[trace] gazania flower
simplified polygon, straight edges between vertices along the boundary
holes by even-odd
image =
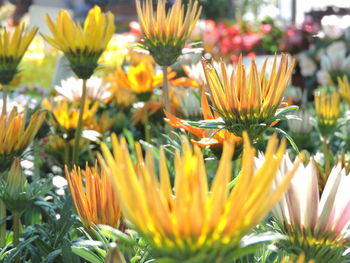
[[[30,121],[27,127],[25,127],[26,123],[26,112],[24,115],[20,114],[17,114],[17,109],[13,108],[10,114],[7,116],[4,114],[0,116],[0,170],[2,171],[10,166],[15,156],[20,156],[32,141],[40,128],[45,118],[46,113],[38,111],[31,116]]]
[[[247,76],[245,68],[242,64],[242,56],[240,56],[236,72],[233,69],[231,77],[228,74],[223,62],[221,64],[221,76],[218,75],[214,67],[206,61],[202,61],[210,93],[210,97],[215,111],[220,115],[225,123],[225,128],[234,133],[240,136],[245,129],[252,138],[259,136],[264,129],[278,119],[275,115],[282,101],[286,89],[290,80],[294,63],[288,68],[288,57],[282,54],[280,64],[276,72],[276,67],[277,57],[275,57],[270,79],[266,79],[265,74],[267,59],[259,75],[253,58],[251,64],[249,76]]]
[[[176,0],[174,4],[166,15],[166,0],[159,0],[157,6],[156,15],[154,15],[152,0],[145,0],[141,6],[140,0],[136,0],[136,7],[145,45],[150,52],[157,64],[164,66],[171,66],[181,54],[183,48],[185,43],[192,31],[201,13],[201,6],[199,9],[197,0],[192,5],[192,0],[189,1],[186,12],[181,0]]]
[[[11,33],[4,28],[0,29],[0,84],[5,85],[9,84],[12,80],[18,71],[18,65],[27,49],[34,37],[38,29],[37,28],[33,28],[27,33],[24,32],[24,24],[16,26],[13,33]]]
[[[120,219],[120,209],[115,192],[111,185],[110,180],[105,174],[103,168],[99,174],[97,163],[96,161],[94,168],[90,168],[86,163],[85,173],[81,171],[80,167],[74,167],[73,171],[70,174],[67,167],[65,168],[66,176],[71,193],[79,216],[84,226],[88,228],[93,226],[93,224],[102,224],[109,225],[113,227],[117,227]],[[85,180],[85,188],[83,182]]]
[[[229,141],[235,144],[236,147],[242,144],[242,138],[235,135],[227,130],[221,130],[219,131],[210,129],[193,127],[185,120],[183,120],[167,112],[165,112],[167,118],[165,120],[168,124],[176,128],[183,129],[189,132],[200,139],[200,141],[192,140],[192,143],[197,145],[200,147],[212,146],[215,148],[222,148],[224,141]],[[201,103],[204,120],[213,120],[219,117],[214,111],[214,115],[209,106],[207,98],[203,89],[202,95],[202,99]]]
[[[342,80],[339,76],[338,79],[338,83],[341,89],[339,92],[342,97],[347,104],[350,105],[350,85],[348,79],[349,78],[345,75],[344,75]]]
[[[312,114],[310,110],[298,110],[292,113],[292,114],[299,118],[300,119],[288,119],[287,122],[289,130],[293,139],[299,148],[304,149],[313,149],[313,144],[311,139],[310,141],[310,134],[313,129],[312,120]]]
[[[81,90],[83,80],[72,77],[61,81],[61,86],[55,86],[55,90],[66,100],[72,102],[76,102],[81,100],[82,96],[82,88]],[[92,77],[87,81],[86,94],[87,99],[100,101],[102,102],[106,100],[111,96],[111,92],[107,90],[109,90],[109,85],[103,82],[103,79],[98,77]]]
[[[231,160],[233,152],[233,144],[228,143],[224,145],[223,154],[212,185],[209,191],[204,161],[200,149],[196,146],[193,151],[188,142],[184,141],[183,154],[176,152],[175,163],[175,175],[174,192],[169,180],[169,176],[164,151],[160,149],[159,183],[151,150],[147,152],[144,161],[140,145],[136,143],[137,161],[136,169],[133,165],[125,138],[119,142],[114,133],[112,137],[114,157],[110,152],[105,144],[101,144],[104,158],[101,163],[110,177],[113,185],[116,190],[123,214],[146,239],[153,250],[153,255],[157,258],[165,257],[172,262],[225,262],[234,259],[232,255],[240,245],[240,241],[270,210],[288,188],[293,172],[289,172],[274,192],[269,191],[285,149],[285,142],[277,149],[277,139],[275,135],[270,139],[266,152],[267,160],[259,171],[253,172],[255,150],[250,145],[249,140],[245,133],[245,145],[242,163],[242,170],[234,189],[230,190],[228,184],[231,178]]]
[[[43,105],[44,109],[51,111],[55,119],[56,126],[63,132],[65,132],[76,129],[79,116],[79,110],[76,104],[69,105],[67,101],[57,101],[55,107],[46,99],[43,99]],[[85,104],[83,119],[83,126],[86,126],[95,115],[98,109],[98,103],[97,101],[90,106],[89,102]]]
[[[284,249],[292,254],[304,253],[307,259],[315,259],[315,262],[344,262],[342,255],[345,250],[344,245],[349,241],[348,230],[347,230],[350,223],[350,178],[342,168],[340,163],[333,168],[329,176],[323,192],[319,193],[319,187],[315,163],[312,159],[306,167],[301,163],[298,166],[290,188],[278,204],[274,207],[272,211],[283,233],[287,235],[288,241],[280,242]],[[275,182],[278,185],[284,178],[284,174],[295,166],[285,154],[280,170],[276,177]]]
[[[116,71],[116,80],[119,85],[123,88],[131,90],[136,93],[148,93],[152,92],[154,88],[162,84],[163,80],[163,73],[157,74],[155,73],[154,66],[150,63],[144,60],[138,64],[134,66],[133,65],[129,66],[128,73],[124,73],[123,68],[118,68]],[[176,73],[172,72],[168,74],[168,79],[175,77]]]
[[[72,69],[77,76],[82,79],[88,79],[92,75],[98,64],[97,63],[99,58],[103,52],[112,36],[115,30],[113,14],[109,12],[107,15],[101,12],[100,7],[96,6],[89,11],[83,27],[73,21],[65,10],[60,11],[57,20],[57,24],[54,23],[48,15],[45,16],[50,30],[52,34],[52,37],[48,36],[43,37],[53,46],[64,53],[70,63]]]
[[[320,132],[323,137],[328,138],[334,131],[337,125],[337,121],[339,117],[340,113],[340,98],[339,93],[335,91],[331,93],[317,91],[314,95],[315,95],[315,106],[317,122],[318,127]]]
[[[321,69],[325,71],[330,78],[331,82],[337,83],[336,82],[338,77],[348,73],[350,69],[350,56],[346,56],[347,51],[346,44],[345,42],[341,41],[337,41],[332,44],[327,48],[327,52],[321,58]]]

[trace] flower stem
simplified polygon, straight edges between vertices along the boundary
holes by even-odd
[[[329,154],[329,150],[327,144],[327,139],[326,137],[322,137],[323,144],[323,148],[325,159],[325,171],[326,179],[327,179],[330,173],[330,165]]]
[[[167,66],[162,66],[163,72],[163,82],[164,102],[165,110],[169,113],[171,113],[170,108],[169,92],[168,87],[168,79]]]
[[[148,116],[147,103],[145,103],[144,110],[144,126],[145,138],[146,142],[150,143],[150,138],[149,123]]]
[[[6,85],[3,85],[2,87],[3,103],[2,111],[2,115],[7,113],[7,90]]]
[[[82,95],[80,105],[79,117],[76,132],[75,130],[74,145],[73,152],[72,165],[78,165],[79,146],[81,137],[82,129],[82,123],[84,111],[86,96],[86,92],[87,86],[86,88],[87,80],[88,79],[83,79]]]
[[[168,77],[167,66],[162,66],[163,74],[163,94],[165,110],[169,113],[171,113],[170,104],[169,94],[168,85]],[[168,131],[171,139],[173,139],[172,126],[170,125],[168,125]]]
[[[6,244],[6,222],[0,225],[0,247],[4,247]],[[2,219],[6,218],[6,207],[5,203],[1,200],[0,201],[0,220],[4,220]]]
[[[18,211],[14,211],[13,214],[13,237],[14,247],[17,247],[19,244],[20,224],[20,216]],[[15,263],[20,263],[20,254],[16,254],[18,255],[15,258]]]
[[[69,143],[69,141],[67,141],[66,144],[66,146],[64,150],[64,164],[66,164],[69,168],[70,163],[69,165],[69,158],[71,146]]]
[[[39,141],[38,139],[34,139],[33,144],[34,160],[34,178],[38,179],[39,177],[40,179],[40,173],[39,156],[39,152],[40,148]]]

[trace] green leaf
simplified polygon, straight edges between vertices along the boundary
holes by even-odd
[[[87,248],[81,247],[72,246],[71,248],[73,252],[74,253],[79,256],[92,263],[104,263],[104,259],[103,259],[99,257]]]
[[[48,263],[55,262],[54,260],[60,255],[62,251],[60,250],[62,249],[58,249],[48,254],[48,255],[43,263]]]
[[[218,118],[220,119],[207,120],[193,121],[187,121],[188,124],[194,127],[200,128],[213,129],[218,129],[223,128],[225,127],[225,123],[222,119]]]
[[[299,108],[298,106],[294,105],[286,107],[285,107],[277,110],[274,117],[275,119],[279,119],[284,118],[287,113],[293,111],[298,110]]]
[[[117,240],[121,240],[120,241],[130,245],[133,246],[139,246],[139,244],[129,236],[122,232],[109,226],[105,225],[99,225],[100,229],[101,227],[101,232],[108,238],[109,238],[115,241]]]
[[[34,236],[30,238],[21,242],[20,243],[16,248],[12,249],[10,253],[8,254],[9,256],[8,258],[7,255],[4,262],[13,262],[14,258],[19,254],[21,250],[25,249],[28,245],[38,238],[38,236]]]
[[[269,127],[268,130],[272,130],[271,131],[279,133],[285,136],[292,146],[294,150],[295,150],[297,154],[301,154],[300,153],[297,146],[294,141],[288,133],[287,133],[283,130],[277,127]]]

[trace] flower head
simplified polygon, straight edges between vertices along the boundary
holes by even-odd
[[[28,206],[31,202],[39,196],[45,194],[51,187],[47,185],[43,185],[40,181],[36,179],[29,184],[27,180],[25,175],[22,170],[20,161],[20,157],[15,157],[10,169],[6,173],[5,175],[0,178],[0,197],[6,205],[7,209],[9,209],[12,213],[17,212],[21,214]]]
[[[317,170],[313,159],[305,166],[299,163],[290,188],[272,211],[283,232],[289,237],[285,249],[293,254],[304,253],[308,259],[315,259],[315,262],[343,262],[342,254],[345,251],[344,244],[349,241],[347,231],[350,221],[350,192],[348,191],[350,184],[350,176],[345,175],[345,169],[342,169],[341,164],[336,165],[332,170],[323,191],[320,194],[317,174]],[[278,184],[284,178],[284,174],[295,166],[291,161],[287,155],[284,156],[280,170],[274,182]]]
[[[43,99],[43,107],[48,110],[52,112],[55,120],[54,124],[57,128],[57,129],[63,131],[61,132],[66,132],[73,131],[77,128],[77,124],[79,116],[79,109],[76,103],[71,105],[66,101],[62,101],[58,100],[55,106],[51,105],[51,103],[47,99]],[[83,106],[85,106],[83,118],[83,126],[87,127],[87,125],[95,115],[98,109],[98,100],[90,106],[91,103],[89,101]]]
[[[116,71],[116,81],[122,88],[127,89],[139,94],[143,94],[152,92],[154,88],[163,83],[163,73],[156,74],[154,67],[151,63],[143,59],[140,63],[134,66],[133,65],[129,66],[128,73],[124,73],[123,68],[118,68]],[[169,79],[173,78],[176,74],[175,72],[171,72],[167,75]]]
[[[215,111],[221,116],[225,123],[225,128],[241,137],[243,130],[247,130],[252,138],[260,134],[259,129],[265,129],[260,124],[269,126],[276,120],[275,114],[281,103],[285,92],[291,77],[292,71],[294,64],[294,59],[291,66],[288,69],[288,57],[283,54],[277,72],[276,67],[277,57],[275,57],[270,79],[266,79],[265,72],[267,60],[265,62],[259,76],[254,59],[252,59],[249,76],[247,76],[245,67],[242,64],[242,56],[241,56],[235,73],[234,69],[231,76],[229,76],[223,62],[221,64],[221,73],[220,77],[212,65],[204,60],[202,61],[210,93],[210,97]],[[252,129],[258,130],[253,134]]]
[[[242,163],[242,170],[234,189],[230,190],[228,184],[231,178],[231,160],[234,148],[232,143],[225,144],[221,160],[211,187],[209,189],[203,157],[199,148],[195,146],[193,151],[188,142],[184,140],[183,154],[176,152],[175,163],[175,174],[174,193],[171,186],[163,147],[160,151],[159,183],[152,152],[148,150],[144,161],[140,144],[136,144],[137,160],[136,170],[131,159],[125,137],[119,142],[114,133],[112,139],[114,157],[110,152],[105,144],[101,144],[104,159],[100,159],[116,190],[123,214],[147,240],[151,246],[156,257],[170,257],[176,262],[183,262],[190,259],[196,258],[198,262],[226,262],[225,258],[240,245],[240,241],[270,210],[288,187],[293,173],[291,172],[274,192],[269,191],[285,149],[285,140],[277,150],[277,139],[275,135],[270,139],[266,152],[267,160],[259,171],[253,172],[255,150],[250,145],[249,140],[245,134],[245,145]]]
[[[55,86],[55,90],[66,100],[72,102],[76,102],[81,100],[82,96],[82,80],[72,77],[61,81],[61,86]],[[96,100],[102,102],[106,100],[111,96],[111,92],[108,91],[109,85],[103,82],[103,79],[98,77],[91,77],[87,82],[86,98],[92,100]]]
[[[8,204],[8,206],[11,202],[10,209],[12,212],[14,207],[15,209],[15,204],[19,202],[20,202],[20,197],[23,193],[24,192],[26,187],[27,181],[22,171],[20,163],[20,158],[16,157],[13,162],[9,171],[6,177],[6,184],[5,182],[6,188],[6,194],[3,196],[5,200]]]
[[[54,23],[50,17],[46,14],[46,19],[50,30],[52,34],[52,37],[48,36],[43,37],[53,46],[63,52],[69,61],[72,69],[77,76],[82,79],[88,79],[92,75],[98,64],[97,63],[99,58],[103,52],[112,36],[115,30],[114,21],[114,17],[112,13],[105,14],[101,12],[100,7],[96,6],[89,11],[83,27],[73,21],[65,10],[60,11],[57,20],[57,24]]]
[[[67,181],[79,216],[84,226],[88,228],[93,226],[93,224],[104,224],[117,228],[120,217],[120,209],[115,192],[111,185],[110,180],[105,174],[103,168],[99,174],[97,163],[96,161],[95,167],[91,168],[86,164],[85,172],[81,171],[80,167],[76,168],[75,166],[70,174],[67,167],[65,168]],[[85,186],[84,188],[83,178],[85,178]]]
[[[320,132],[322,136],[328,138],[334,131],[337,126],[337,122],[340,114],[340,98],[339,93],[335,91],[331,93],[322,92],[318,90],[315,94],[315,106],[317,122],[318,127]]]
[[[33,28],[27,33],[24,32],[24,24],[16,26],[13,33],[11,33],[4,28],[0,29],[0,84],[5,85],[9,84],[12,80],[18,71],[18,65],[27,49],[34,37],[38,29],[37,28]]]
[[[136,7],[140,24],[144,38],[144,43],[157,63],[162,66],[169,66],[173,64],[180,55],[185,43],[193,29],[201,13],[201,7],[198,8],[198,4],[197,0],[192,5],[192,0],[189,1],[186,12],[181,0],[176,0],[174,4],[166,15],[166,0],[159,0],[157,6],[156,15],[154,16],[152,0],[145,0],[141,6],[140,0],[136,0]]]
[[[338,77],[345,74],[349,74],[346,72],[349,72],[350,68],[350,56],[346,56],[346,46],[345,42],[341,41],[338,41],[328,46],[326,54],[322,56],[321,61],[321,69],[325,70],[329,76],[331,81],[335,83],[336,83]]]
[[[312,115],[310,110],[298,110],[292,113],[292,114],[298,118],[299,119],[294,119],[292,118],[287,120],[288,127],[292,137],[295,142],[299,148],[304,149],[313,149],[313,142],[310,138],[310,134],[313,129],[312,120]]]
[[[27,127],[25,127],[26,121],[26,112],[24,115],[20,114],[17,114],[17,109],[13,108],[9,116],[3,115],[0,116],[0,170],[2,171],[10,166],[13,160],[16,156],[20,156],[23,152],[28,146],[34,138],[41,126],[45,119],[46,113],[38,111],[31,116],[30,121]]]

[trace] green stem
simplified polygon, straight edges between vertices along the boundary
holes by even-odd
[[[168,87],[168,79],[167,66],[162,66],[163,72],[163,84],[164,100],[164,104],[165,108],[168,113],[171,113],[170,106],[169,92]]]
[[[323,147],[325,159],[325,171],[326,179],[328,178],[330,171],[330,165],[329,154],[329,150],[327,144],[327,138],[325,137],[322,138],[323,143]]]
[[[39,144],[39,140],[37,139],[36,138],[33,142],[34,156],[34,176],[35,178],[39,178],[40,177],[40,173],[39,156],[39,148],[40,150]]]
[[[147,103],[145,103],[144,110],[144,129],[146,142],[150,143],[151,140],[150,139],[149,122],[148,117]]]
[[[79,146],[81,137],[82,129],[82,123],[84,111],[85,102],[86,98],[86,89],[87,79],[83,79],[82,96],[81,100],[80,105],[79,117],[76,132],[75,130],[74,145],[73,152],[72,165],[78,165]]]
[[[69,162],[69,156],[71,145],[70,146],[69,141],[66,141],[66,146],[64,150],[64,164],[68,166],[67,167],[71,168]]]
[[[0,225],[0,247],[4,247],[6,244],[6,222]],[[6,218],[6,207],[5,203],[1,200],[0,201],[0,220],[4,220],[2,219]]]
[[[3,85],[2,87],[3,103],[2,111],[2,115],[7,113],[7,90],[6,85]]]
[[[165,110],[169,113],[171,113],[170,103],[168,85],[168,77],[167,66],[162,66],[163,74],[163,94]],[[171,139],[173,139],[173,134],[172,132],[173,130],[171,125],[168,125],[168,131]]]
[[[19,244],[20,225],[20,216],[18,211],[14,211],[13,214],[13,237],[14,247],[17,247]],[[20,254],[16,254],[18,255],[15,258],[15,263],[20,263]]]

